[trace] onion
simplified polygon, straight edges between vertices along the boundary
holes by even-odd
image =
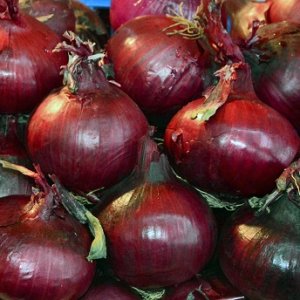
[[[122,283],[117,281],[107,280],[105,281],[104,282],[102,278],[102,282],[99,282],[91,286],[88,291],[81,300],[93,300],[97,299],[118,300],[136,300],[140,299],[129,287]]]
[[[116,80],[121,84],[122,88],[141,108],[146,114],[155,113],[159,114],[176,110],[189,101],[200,95],[204,87],[210,79],[209,72],[207,72],[210,62],[208,55],[199,47],[196,41],[185,39],[179,36],[168,36],[165,30],[168,26],[173,25],[173,21],[165,16],[144,16],[129,21],[117,30],[116,32],[110,39],[107,46],[108,56],[114,65],[115,76]]]
[[[208,96],[191,102],[180,110],[172,119],[168,125],[165,134],[165,146],[172,161],[180,175],[196,186],[207,191],[235,196],[262,195],[273,190],[276,179],[282,171],[286,167],[293,161],[299,149],[299,138],[295,130],[289,122],[277,112],[258,100],[253,90],[249,65],[240,62],[225,66],[217,74],[220,78],[218,85],[212,90]]]
[[[114,184],[132,171],[136,161],[139,139],[148,133],[148,124],[145,117],[135,103],[123,92],[117,87],[107,81],[102,70],[97,64],[98,56],[92,56],[93,49],[91,43],[84,43],[77,37],[72,34],[66,36],[73,44],[68,45],[64,43],[58,46],[57,49],[68,50],[73,54],[65,71],[66,86],[50,94],[37,108],[33,113],[29,121],[27,131],[27,149],[34,163],[39,163],[44,173],[55,173],[62,184],[74,191],[88,192],[103,187],[107,187]]]
[[[52,50],[59,41],[59,37],[51,30],[46,25],[42,24],[30,16],[20,13],[17,2],[13,0],[7,0],[7,8],[4,12],[0,14],[0,66],[0,93],[1,97],[0,102],[0,113],[9,113],[13,114],[31,111],[35,105],[39,103],[53,88],[57,87],[61,84],[60,67],[66,63],[67,57],[64,53],[52,53]]]
[[[263,200],[265,204],[269,205],[269,210],[262,209],[257,212],[249,207],[244,207],[236,212],[228,223],[223,229],[220,244],[220,260],[221,266],[225,274],[234,286],[236,286],[248,299],[273,300],[289,299],[294,300],[299,299],[300,291],[300,232],[299,221],[300,217],[299,182],[299,171],[300,165],[298,160],[291,167],[287,169],[277,181],[277,190],[266,196]]]
[[[96,215],[100,221],[107,239],[108,257],[115,275],[130,285],[140,288],[158,288],[176,284],[184,281],[192,277],[205,266],[212,256],[215,247],[216,237],[216,226],[214,218],[207,203],[192,189],[175,178],[171,170],[165,155],[158,155],[156,144],[149,140],[145,142],[144,149],[141,153],[140,163],[130,177],[111,189],[103,192],[102,200],[105,204]]]
[[[273,23],[283,21],[287,21],[300,23],[300,14],[298,13],[300,8],[300,2],[297,0],[227,0],[224,5],[226,12],[230,18],[231,22],[231,26],[230,33],[234,39],[246,39],[250,37],[252,30],[253,22],[258,21],[265,23]]]
[[[95,263],[90,262],[86,259],[91,243],[91,237],[87,229],[67,213],[61,205],[61,196],[43,180],[41,184],[45,190],[28,196],[9,196],[0,199],[0,212],[1,216],[0,227],[0,294],[2,299],[51,299],[55,300],[68,299],[77,299],[85,293],[92,281],[95,271]]]
[[[25,12],[42,22],[48,26],[61,37],[66,30],[73,31],[75,30],[75,23],[76,21],[74,12],[70,5],[70,1],[66,0],[20,0],[21,7]]]
[[[253,39],[249,44],[249,48],[244,51],[247,60],[251,65],[255,90],[260,99],[278,111],[288,119],[300,133],[300,41],[300,25],[284,22],[282,23],[276,23],[264,26],[259,29]]]
[[[0,159],[2,159],[14,163],[25,165],[29,165],[29,159],[25,149],[18,138],[17,133],[17,121],[16,117],[9,115],[4,115],[0,117]],[[20,174],[7,169],[1,168],[0,171],[0,197],[3,197],[11,195],[30,195],[32,188],[32,183],[26,178]]]
[[[151,0],[142,0],[138,1],[134,0],[129,0],[125,1],[119,0],[112,0],[110,10],[110,23],[113,29],[115,30],[123,24],[132,19],[139,16],[150,15],[163,15],[176,13],[180,13],[180,4],[182,4],[182,12],[185,17],[189,19],[193,18],[197,8],[199,4],[199,0],[190,0],[182,2],[181,0],[161,0],[157,1]]]

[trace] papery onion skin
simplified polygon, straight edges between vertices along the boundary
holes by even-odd
[[[169,154],[180,174],[198,187],[217,193],[246,196],[251,195],[263,195],[273,189],[277,178],[285,167],[289,165],[295,157],[299,148],[299,138],[291,124],[275,111],[262,103],[240,99],[233,100],[221,107],[209,121],[203,123],[192,118],[200,109],[204,99],[200,99],[191,102],[179,111],[173,118],[167,127],[165,134],[165,144]]]
[[[51,299],[55,300],[68,299],[77,299],[85,293],[92,281],[95,271],[95,263],[88,262],[86,258],[91,242],[91,238],[86,228],[64,211],[58,209],[46,219],[35,216],[35,208],[40,205],[36,203],[34,207],[28,206],[31,196],[11,196],[0,199],[1,224],[0,231],[0,297],[6,299],[26,299],[30,300]]]
[[[208,69],[210,65],[210,60],[207,53],[202,50],[195,40],[186,39],[179,35],[167,36],[166,28],[174,23],[172,20],[164,16],[143,16],[129,21],[123,26],[118,29],[108,42],[107,46],[108,56],[114,65],[115,79],[120,83],[122,88],[139,106],[146,113],[162,113],[178,109],[184,104],[200,95],[203,89],[210,80]]]
[[[212,256],[216,241],[216,226],[214,218],[207,203],[193,190],[175,180],[166,180],[157,168],[152,170],[157,180],[149,179],[126,192],[109,203],[106,207],[96,214],[102,225],[107,238],[109,258],[115,275],[130,285],[141,288],[155,288],[173,285],[184,281],[192,277],[205,266]]]
[[[197,7],[199,4],[199,0],[190,0],[186,1],[178,0],[140,0],[142,1],[130,0],[125,1],[119,0],[112,0],[110,10],[110,21],[112,28],[116,30],[120,26],[130,20],[136,17],[144,15],[164,15],[168,14],[173,15],[173,11],[178,12],[179,6],[182,2],[183,15],[187,18],[191,20],[195,14]]]
[[[60,74],[60,67],[66,64],[67,58],[66,53],[52,53],[53,49],[61,39],[50,29],[45,25],[31,17],[23,14],[16,20],[10,20],[0,19],[0,83],[0,112],[14,114],[18,113],[29,112],[53,89],[61,85],[62,78]]]
[[[232,284],[238,288],[247,298],[255,300],[283,300],[287,299],[294,300],[299,299],[300,289],[300,236],[299,227],[300,209],[287,199],[281,199],[279,203],[275,203],[270,207],[271,213],[266,213],[257,218],[254,214],[254,211],[247,207],[238,210],[223,229],[220,244],[220,250],[219,254],[221,266],[225,274]]]
[[[23,10],[27,13],[33,17],[38,19],[40,17],[46,20],[41,20],[44,24],[48,26],[62,38],[63,33],[67,30],[75,31],[75,23],[76,21],[74,12],[67,0],[32,0],[27,4],[25,0],[25,4]]]
[[[139,139],[148,133],[148,124],[144,115],[133,101],[122,90],[105,81],[99,89],[86,90],[82,93],[72,95],[66,87],[49,95],[37,108],[32,115],[29,121],[27,133],[27,147],[32,160],[40,165],[44,173],[54,173],[65,186],[72,190],[88,192],[102,187],[106,187],[114,184],[132,171],[136,161]]]
[[[99,299],[116,300],[136,300],[141,299],[136,295],[126,286],[120,282],[114,281],[116,282],[100,282],[90,287],[88,291],[81,300],[95,300]]]

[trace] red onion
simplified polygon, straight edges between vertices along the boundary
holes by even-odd
[[[216,226],[214,218],[207,203],[194,190],[175,179],[165,156],[158,154],[156,146],[153,142],[148,141],[142,154],[141,162],[131,176],[112,189],[104,192],[102,200],[107,203],[96,215],[100,220],[107,239],[108,257],[115,275],[132,286],[140,288],[157,288],[176,284],[185,281],[193,276],[206,265],[213,253],[216,240]]]
[[[31,111],[35,105],[41,101],[43,97],[49,93],[53,88],[57,87],[61,84],[60,67],[66,63],[67,58],[65,53],[52,53],[52,50],[59,41],[59,37],[45,25],[39,22],[30,16],[19,12],[18,4],[13,0],[7,0],[7,5],[6,10],[0,14],[0,25],[1,29],[0,34],[0,93],[1,97],[0,104],[0,113],[18,113]]]
[[[220,244],[220,260],[221,266],[225,274],[234,286],[236,286],[248,299],[273,300],[289,299],[294,300],[299,299],[300,291],[300,229],[299,225],[300,215],[299,185],[300,181],[299,176],[300,165],[298,161],[289,168],[282,175],[277,182],[278,189],[271,194],[266,196],[264,200],[269,206],[269,212],[263,208],[257,212],[248,207],[244,207],[235,213],[228,224],[224,227]]]
[[[14,163],[25,165],[29,165],[29,159],[27,154],[17,135],[17,121],[16,117],[4,115],[0,117],[0,159],[8,161]],[[26,178],[23,175],[1,167],[0,172],[0,197],[3,197],[11,195],[30,195],[32,191],[32,183]]]
[[[97,283],[94,285],[92,285],[82,299],[83,300],[94,300],[98,299],[117,300],[136,300],[140,299],[131,289],[124,284],[120,282],[110,280],[112,281],[106,281]]]
[[[296,132],[289,122],[277,112],[257,99],[252,86],[250,70],[248,65],[241,62],[226,66],[217,73],[220,78],[218,85],[211,91],[208,97],[191,102],[180,110],[172,119],[167,127],[165,134],[165,146],[180,175],[198,187],[212,192],[243,196],[254,195],[262,195],[272,190],[276,179],[282,171],[286,167],[293,161],[299,149],[299,138]]]
[[[67,36],[74,45],[61,44],[57,49],[68,50],[73,54],[65,71],[66,86],[50,94],[36,109],[29,120],[27,134],[27,147],[33,162],[40,164],[44,173],[55,173],[62,184],[72,190],[87,192],[103,187],[107,187],[114,184],[132,171],[136,161],[139,139],[148,133],[148,124],[145,117],[135,103],[123,92],[117,87],[107,81],[102,70],[94,60],[92,45],[88,43],[84,43],[72,34]]]
[[[182,2],[182,12],[185,17],[189,19],[193,18],[196,12],[197,7],[199,4],[199,0],[190,0],[186,1],[178,0],[137,0],[129,0],[125,1],[119,0],[112,0],[110,10],[110,21],[112,28],[116,30],[119,27],[123,24],[132,19],[139,16],[150,15],[164,15],[169,14],[173,15],[174,12],[179,13],[180,9],[180,5]]]
[[[55,192],[54,188],[50,188],[46,182],[42,182],[42,186],[47,189],[31,196],[10,196],[0,199],[0,212],[1,216],[0,227],[0,294],[3,299],[26,299],[30,300],[45,299],[57,300],[66,299],[77,299],[85,293],[92,281],[95,270],[95,263],[90,262],[86,259],[91,243],[91,238],[87,229],[65,211],[61,205],[61,196]]]
[[[24,11],[33,17],[39,20],[48,26],[61,37],[66,30],[75,31],[75,23],[76,21],[74,12],[70,5],[70,1],[66,0],[20,0],[21,6]]]
[[[229,15],[231,22],[231,28],[230,33],[234,39],[244,39],[248,38],[251,34],[252,30],[253,22],[258,21],[265,23],[273,23],[283,21],[287,21],[300,23],[300,16],[299,12],[300,6],[300,2],[297,0],[228,0],[224,2],[224,4],[226,13]]]
[[[208,56],[198,45],[196,41],[185,39],[178,35],[168,36],[166,28],[174,24],[172,20],[164,16],[144,16],[129,21],[117,30],[116,32],[110,39],[107,46],[108,56],[114,64],[115,78],[121,85],[123,90],[147,113],[155,113],[159,114],[164,112],[173,111],[177,109],[200,94],[210,78],[209,73],[207,69],[210,61]],[[175,27],[176,30],[181,27]]]
[[[256,93],[260,99],[278,111],[288,119],[300,133],[300,105],[299,101],[300,97],[300,25],[285,23],[276,23],[264,26],[259,29],[253,39],[249,44],[249,49],[245,50],[244,53],[251,66],[253,74],[253,80]]]

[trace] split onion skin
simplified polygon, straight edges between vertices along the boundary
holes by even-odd
[[[107,187],[116,183],[131,172],[136,163],[139,139],[148,133],[149,128],[146,118],[134,102],[120,89],[107,82],[103,84],[103,88],[87,90],[78,95],[74,95],[69,92],[67,87],[49,95],[36,109],[29,120],[27,131],[27,149],[33,161],[39,164],[45,174],[54,173],[65,186],[72,190],[87,192],[103,187]]]
[[[210,61],[208,55],[201,48],[195,40],[186,39],[179,35],[167,36],[166,28],[174,23],[172,20],[164,16],[142,16],[131,20],[119,28],[109,40],[107,46],[108,57],[112,62],[114,66],[115,76],[116,81],[120,83],[122,88],[139,106],[146,114],[150,114],[155,113],[159,114],[177,110],[186,103],[200,95],[205,85],[207,85],[210,79],[209,72],[206,72],[210,65]]]
[[[60,40],[59,36],[55,34],[52,30],[32,17],[25,14],[21,14],[17,20],[11,20],[1,19],[0,24],[1,28],[0,33],[0,98],[0,112],[14,114],[31,112],[34,107],[53,89],[61,86],[62,78],[60,74],[60,67],[66,64],[67,60],[67,53],[53,53],[52,51]]]
[[[57,209],[55,213],[47,219],[35,215],[35,208],[28,206],[31,196],[8,196],[0,199],[1,226],[0,231],[0,297],[6,299],[26,299],[30,300],[51,299],[55,300],[68,299],[76,299],[85,293],[92,281],[95,271],[95,263],[88,262],[86,258],[91,244],[91,237],[87,229],[61,209]]]

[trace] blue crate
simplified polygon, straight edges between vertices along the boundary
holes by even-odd
[[[81,2],[90,7],[99,8],[109,8],[111,3],[111,0],[80,0]]]

